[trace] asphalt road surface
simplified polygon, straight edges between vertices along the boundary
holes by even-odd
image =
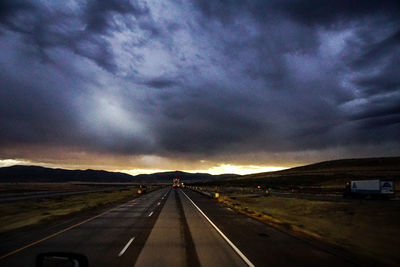
[[[34,266],[36,257],[39,253],[59,251],[80,253],[86,255],[90,266],[354,266],[351,262],[317,246],[293,237],[248,217],[241,215],[198,193],[188,190],[164,188],[138,198],[79,222],[73,220],[55,228],[39,230],[35,233],[25,233],[0,241],[0,266]]]

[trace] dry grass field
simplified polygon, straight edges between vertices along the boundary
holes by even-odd
[[[68,191],[89,190],[94,188],[94,185],[89,185],[69,183],[0,183],[0,194],[25,193],[38,192],[38,191],[42,192],[49,191]]]
[[[81,212],[86,210],[119,202],[137,196],[137,188],[129,188],[131,189],[112,191],[91,193],[59,197],[34,199],[11,202],[0,203],[0,233],[2,233],[42,222],[51,220],[75,213]]]
[[[312,237],[346,250],[371,263],[397,266],[400,262],[400,223],[400,201],[381,201],[359,200],[340,202],[320,201],[272,196],[268,197],[256,195],[234,193],[220,196],[219,201],[230,207],[257,219],[268,223],[282,230],[300,234],[305,237]]]

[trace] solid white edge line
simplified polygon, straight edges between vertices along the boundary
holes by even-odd
[[[133,241],[135,238],[134,236],[133,238],[131,238],[125,246],[118,255],[119,257],[123,255],[127,249]]]
[[[152,210],[148,216],[149,217],[153,215],[153,211]]]
[[[225,235],[207,216],[204,213],[182,190],[181,191],[188,199],[194,206],[206,219],[215,229],[225,240],[234,250],[242,259],[247,265],[251,267],[255,267],[255,265],[238,249]]]
[[[55,233],[49,235],[45,237],[30,243],[12,251],[0,256],[0,260],[12,255],[13,255],[19,252],[35,245],[41,243],[58,235],[65,232],[75,228],[81,225],[91,221],[97,218],[107,214],[122,207],[122,206],[126,204],[127,203],[122,203],[124,204],[119,205],[116,207],[112,208],[94,216],[73,225],[67,227]]]

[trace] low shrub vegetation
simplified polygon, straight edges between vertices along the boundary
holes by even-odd
[[[236,210],[281,229],[299,233],[329,243],[358,255],[360,259],[369,259],[376,263],[396,266],[400,261],[400,238],[400,227],[399,223],[400,215],[400,201],[382,201],[360,200],[338,202],[330,201],[320,201],[272,196],[268,197],[247,195],[236,193],[234,194],[226,194],[220,197],[219,201]]]
[[[64,216],[72,214],[123,201],[137,196],[137,188],[131,188],[131,189],[112,191],[83,194],[51,198],[36,199],[2,203],[0,205],[0,212],[1,216],[0,225],[0,233],[2,233],[39,223],[45,221],[52,220]]]

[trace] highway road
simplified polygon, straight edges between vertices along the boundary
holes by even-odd
[[[36,255],[43,252],[59,251],[80,253],[87,256],[90,266],[300,266],[354,266],[351,262],[320,247],[293,237],[255,220],[235,212],[204,196],[189,190],[162,188],[91,217],[85,218],[80,221],[73,220],[54,227],[7,237],[1,240],[0,249],[0,266],[34,266]]]

